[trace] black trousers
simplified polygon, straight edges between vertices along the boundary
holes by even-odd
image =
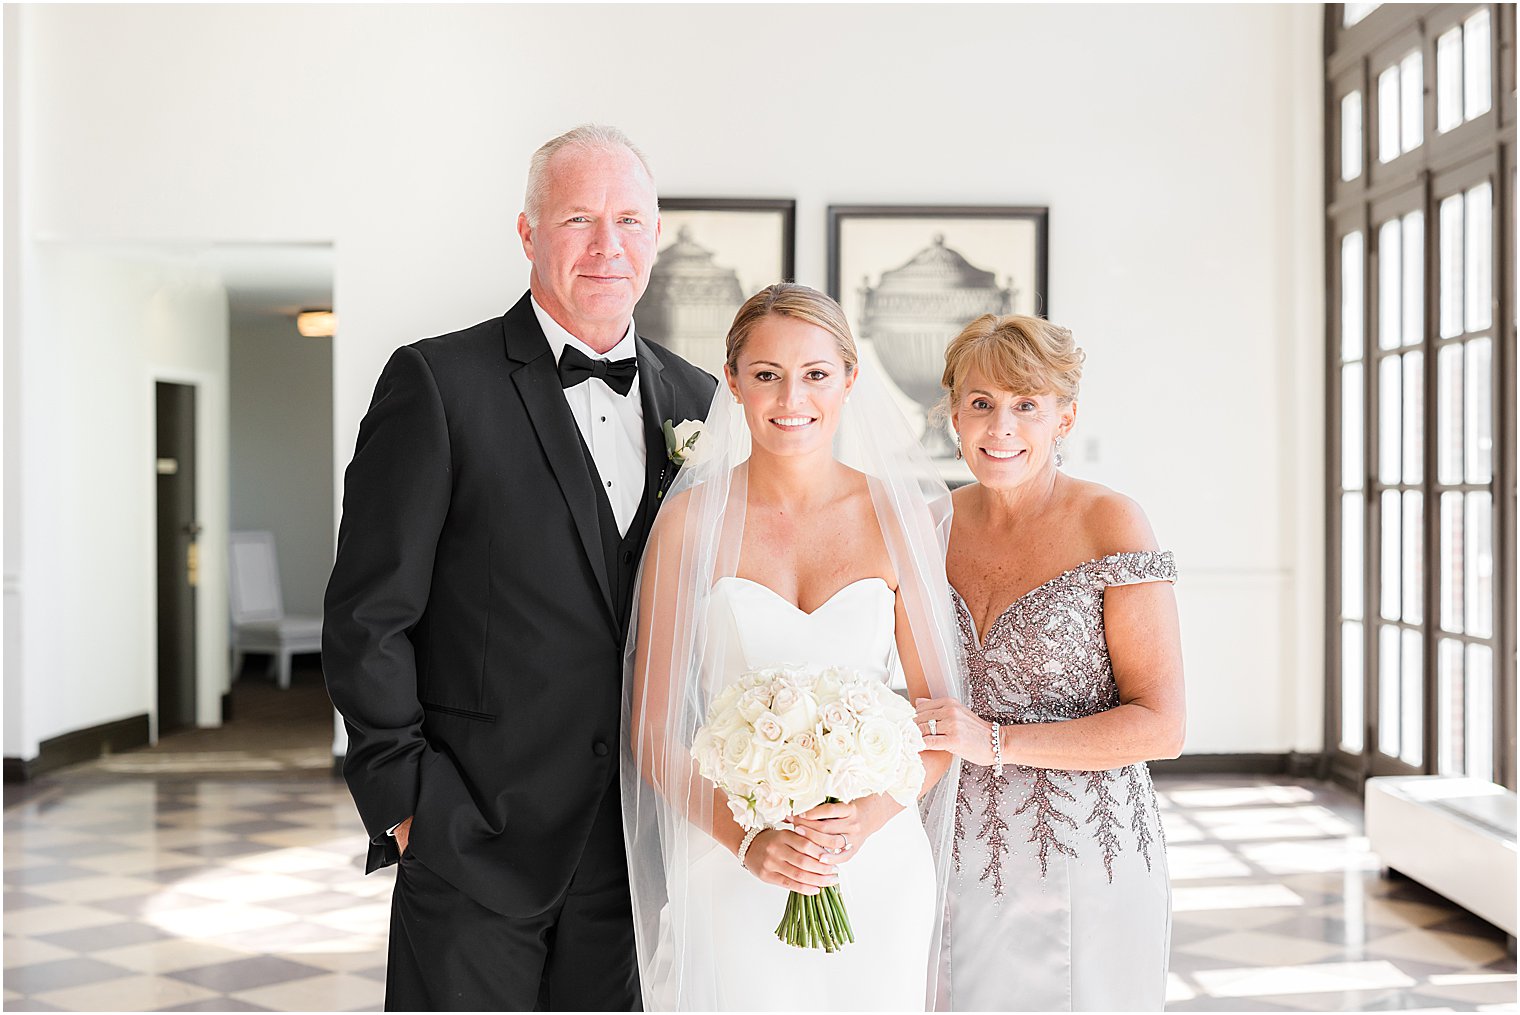
[[[606,791],[582,859],[564,895],[543,914],[527,918],[507,917],[485,908],[431,871],[408,850],[401,859],[393,896],[385,1001],[386,1011],[470,1011],[531,1010],[638,1011],[641,1006],[618,788],[614,785]]]

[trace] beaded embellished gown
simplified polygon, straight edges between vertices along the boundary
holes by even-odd
[[[953,1010],[1141,1011],[1163,1009],[1171,924],[1170,891],[1161,823],[1148,768],[1142,763],[1106,771],[1069,771],[1006,766],[1002,773],[968,763],[963,766],[955,822],[955,872],[950,885],[949,983]],[[961,596],[953,595],[967,666],[967,695],[973,712],[1009,725],[1067,720],[1102,712],[1121,704],[1102,624],[1105,588],[1177,578],[1172,553],[1145,551],[1115,554],[1084,563],[1019,597],[980,634]]]

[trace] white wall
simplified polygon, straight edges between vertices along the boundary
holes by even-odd
[[[540,6],[504,7],[25,7],[28,107],[37,113],[26,204],[30,237],[336,241],[336,301],[344,329],[334,346],[336,482],[383,360],[395,346],[499,313],[523,291],[528,273],[513,231],[529,152],[550,135],[587,119],[621,124],[651,153],[664,194],[797,197],[799,280],[824,284],[824,210],[829,203],[1013,203],[1051,206],[1050,308],[1089,350],[1081,426],[1100,454],[1072,469],[1136,496],[1180,560],[1193,751],[1271,751],[1318,748],[1320,423],[1319,9],[1314,6]]]
[[[196,385],[197,511],[204,528],[198,608],[198,720],[219,722],[220,696],[228,681],[224,552],[227,510],[226,295],[216,275],[186,257],[145,249],[50,242],[33,246],[36,287],[20,362],[23,453],[20,470],[22,528],[19,557],[23,741],[6,754],[33,757],[37,742],[66,731],[152,711],[156,705],[155,380],[168,380]]]
[[[289,317],[234,314],[230,325],[230,529],[262,529],[274,532],[286,613],[320,615],[335,542],[334,529],[332,409],[332,341],[301,337]]]
[[[4,57],[0,72],[3,83],[3,223],[3,285],[0,290],[3,307],[3,347],[0,426],[3,430],[3,541],[0,546],[3,597],[0,612],[0,673],[3,677],[3,744],[8,757],[13,746],[24,742],[20,609],[21,601],[19,562],[21,529],[20,502],[21,450],[20,372],[22,285],[21,237],[26,228],[22,216],[20,157],[24,132],[20,84],[20,9],[12,6],[0,12],[0,36]]]

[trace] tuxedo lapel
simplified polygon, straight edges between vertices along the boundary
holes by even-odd
[[[661,364],[644,339],[636,335],[635,340],[638,363],[646,445],[645,528],[651,525],[664,491],[673,479],[677,466],[669,460],[663,424],[673,411],[674,396]]]
[[[577,427],[566,400],[552,354],[526,296],[504,317],[506,355],[520,364],[511,377],[527,411],[527,415],[566,502],[584,550],[594,572],[610,616],[617,618],[597,514],[597,491],[591,477]]]

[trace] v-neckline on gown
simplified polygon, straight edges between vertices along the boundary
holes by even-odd
[[[1082,562],[1026,591],[1009,602],[1005,608],[993,617],[987,626],[986,636],[989,637],[1002,621],[1022,602],[1035,594],[1091,565],[1115,558],[1124,556],[1126,551],[1122,551],[1093,558]],[[978,630],[976,620],[968,604],[956,588],[950,585],[952,594],[967,618],[979,654],[985,655],[987,643],[983,636]]]

